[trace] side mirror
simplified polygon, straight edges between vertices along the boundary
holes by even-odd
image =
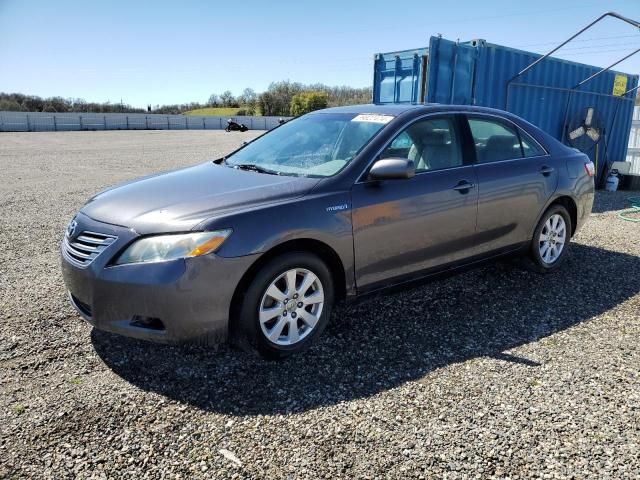
[[[415,163],[411,160],[400,158],[387,158],[378,160],[374,163],[369,172],[368,177],[369,180],[377,181],[382,180],[407,179],[412,178],[415,174]]]

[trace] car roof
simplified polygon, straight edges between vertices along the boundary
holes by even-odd
[[[419,104],[414,103],[412,104],[407,103],[405,104],[364,104],[335,107],[319,110],[312,113],[351,113],[355,114],[366,113],[372,113],[392,115],[397,116],[410,111],[415,113],[424,112],[445,112],[449,111],[485,113],[490,113],[500,115],[507,117],[511,116],[508,112],[501,110],[485,107],[466,105],[455,105],[431,103]]]
[[[314,112],[315,113],[352,113],[356,114],[363,113],[370,113],[385,114],[398,115],[412,109],[416,109],[424,105],[410,104],[361,104],[359,105],[352,105],[328,108]]]

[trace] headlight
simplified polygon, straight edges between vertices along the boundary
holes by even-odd
[[[216,251],[233,231],[229,229],[209,232],[203,232],[154,236],[139,239],[129,246],[116,260],[115,265],[135,263],[142,263],[166,261],[181,258],[194,257],[207,254]]]

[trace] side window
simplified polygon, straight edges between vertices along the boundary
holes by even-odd
[[[455,125],[452,118],[438,118],[419,121],[408,127],[395,138],[382,154],[382,158],[397,157],[409,159],[415,162],[417,172],[442,169],[451,167],[462,166],[463,162],[460,144],[456,135]]]
[[[523,150],[525,157],[530,157],[546,155],[548,153],[542,149],[536,141],[532,139],[530,135],[525,132],[521,129],[519,129],[520,137]]]
[[[475,146],[477,162],[484,163],[514,159],[523,158],[523,153],[518,134],[515,130],[503,124],[494,121],[474,118],[469,118],[468,120]]]

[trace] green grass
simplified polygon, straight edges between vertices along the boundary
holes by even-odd
[[[25,411],[25,406],[24,406],[20,404],[16,404],[11,407],[12,412],[16,415],[20,415],[24,413]]]
[[[197,109],[185,112],[185,115],[202,116],[233,116],[237,115],[239,108],[221,107],[208,107],[206,108]]]

